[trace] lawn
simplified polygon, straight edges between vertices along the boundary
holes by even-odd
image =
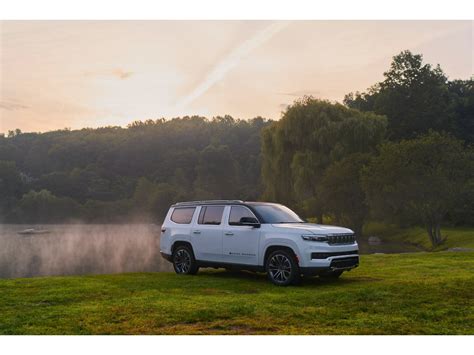
[[[445,238],[445,243],[433,249],[427,233],[425,229],[421,227],[402,228],[397,226],[374,222],[369,222],[364,228],[364,234],[366,237],[371,236],[378,236],[387,246],[383,250],[389,252],[392,245],[399,248],[400,243],[404,245],[403,249],[407,251],[418,251],[422,250],[429,251],[437,251],[446,250],[452,248],[463,248],[474,249],[474,228],[470,227],[445,227],[441,230],[443,238]]]
[[[360,268],[343,275],[341,279],[326,283],[316,278],[305,280],[300,286],[283,288],[274,286],[267,281],[264,275],[247,273],[231,273],[219,270],[203,270],[196,276],[180,276],[170,273],[149,273],[0,280],[0,334],[474,334],[474,253],[437,252],[433,253],[379,255],[362,256]]]

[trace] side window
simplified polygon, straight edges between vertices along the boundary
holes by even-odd
[[[202,206],[201,209],[198,221],[198,224],[215,225],[220,225],[221,223],[223,213],[224,209],[224,206]]]
[[[255,218],[255,216],[248,208],[241,206],[232,206],[231,209],[229,217],[229,225],[240,225],[240,221],[242,217],[250,217]]]
[[[176,223],[181,224],[187,224],[191,223],[194,212],[195,211],[195,207],[188,207],[186,208],[175,208],[171,216],[171,220]]]

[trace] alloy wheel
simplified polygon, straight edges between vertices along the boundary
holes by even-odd
[[[191,267],[191,256],[187,250],[185,249],[181,249],[176,252],[176,254],[174,260],[175,268],[178,274],[179,273],[188,273]]]
[[[268,271],[272,279],[279,283],[285,283],[291,276],[292,266],[291,268],[291,263],[288,257],[282,254],[275,254],[270,260],[268,267]]]

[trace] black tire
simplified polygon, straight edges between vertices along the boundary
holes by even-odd
[[[341,276],[343,272],[342,270],[337,270],[339,271],[328,271],[320,275],[319,274],[320,278],[329,280],[333,280],[337,279]]]
[[[296,284],[300,281],[301,277],[301,273],[296,259],[293,253],[283,249],[279,249],[272,252],[268,257],[266,261],[265,268],[267,275],[268,279],[274,284],[280,286],[287,286],[292,284]]]
[[[191,247],[187,245],[180,245],[175,248],[173,252],[172,259],[174,269],[177,274],[188,275],[195,275],[198,271],[199,268],[195,259],[193,251]]]

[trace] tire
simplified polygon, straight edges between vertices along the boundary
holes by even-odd
[[[341,270],[337,271],[328,271],[320,275],[319,275],[321,279],[332,280],[338,279],[342,274],[344,272]]]
[[[292,284],[296,284],[301,280],[301,275],[299,267],[295,257],[294,257],[293,253],[283,249],[279,249],[271,253],[268,257],[266,261],[265,270],[266,270],[268,279],[274,284],[280,286],[287,286]]]
[[[172,257],[173,266],[176,274],[186,275],[195,275],[198,271],[199,268],[195,259],[193,251],[191,247],[187,245],[180,245],[174,249]]]

